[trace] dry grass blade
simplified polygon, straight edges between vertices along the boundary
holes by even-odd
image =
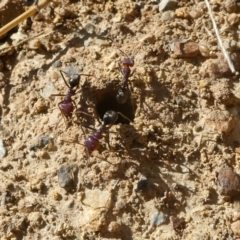
[[[225,48],[224,48],[222,40],[219,34],[219,32],[215,21],[213,15],[211,8],[211,7],[208,0],[205,0],[205,2],[207,6],[211,20],[212,20],[213,26],[214,29],[220,46],[222,52],[228,63],[229,67],[233,74],[234,73],[236,72],[236,71],[229,55]]]
[[[2,36],[16,26],[21,22],[25,20],[27,18],[35,14],[38,10],[38,9],[42,9],[44,7],[49,3],[52,1],[50,0],[43,0],[36,5],[32,7],[28,10],[16,18],[6,25],[0,29],[0,37]]]

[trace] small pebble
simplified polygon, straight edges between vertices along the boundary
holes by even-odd
[[[62,66],[62,62],[58,60],[56,61],[51,65],[55,68],[60,68]]]
[[[44,221],[40,212],[33,212],[29,213],[27,217],[29,224],[33,229],[37,229],[41,228],[45,225]]]
[[[21,212],[32,212],[35,206],[36,207],[38,205],[37,201],[34,197],[30,196],[26,196],[28,197],[25,197],[21,199],[20,200],[18,203],[18,210]]]
[[[78,171],[78,166],[75,164],[71,164],[73,165],[62,165],[58,171],[57,173],[58,175],[58,181],[60,186],[66,190],[69,190],[75,187],[75,183],[74,179]]]
[[[154,213],[152,217],[150,222],[151,226],[156,227],[160,225],[165,222],[166,222],[168,215],[164,214],[161,212],[156,212],[158,213]]]
[[[6,154],[6,148],[4,146],[3,141],[4,140],[0,139],[0,159],[2,159]]]
[[[48,149],[52,149],[53,145],[54,145],[53,142],[53,141],[52,137],[51,137],[47,135],[46,136],[42,136],[38,139],[37,143],[33,143],[30,147],[30,149],[29,147],[30,151],[36,151],[37,149],[41,149],[45,147],[46,146],[48,146]]]
[[[239,236],[240,234],[240,220],[239,220],[235,222],[234,221],[231,225],[231,228],[234,233],[234,234]]]
[[[227,17],[227,22],[232,26],[239,22],[239,16],[235,13],[231,13],[233,14],[229,14]]]
[[[43,99],[48,99],[51,95],[56,94],[58,94],[58,92],[53,83],[51,82],[53,81],[48,81],[47,83],[40,93],[41,97],[45,98]]]
[[[194,57],[198,55],[199,53],[199,47],[197,43],[193,42],[187,42],[183,43],[183,42],[176,41],[175,43],[174,41],[174,45],[173,49],[174,53],[174,57],[178,58],[187,57]]]
[[[210,53],[210,49],[205,45],[201,44],[199,44],[199,50],[202,56],[204,57],[208,57]]]
[[[28,48],[32,50],[35,50],[40,49],[41,45],[41,44],[40,40],[36,39],[32,39],[34,40],[29,40],[28,43]]]
[[[56,191],[53,191],[51,194],[53,200],[58,201],[62,199],[62,197],[60,193]]]
[[[89,23],[85,25],[84,28],[88,34],[95,34],[96,30],[96,28],[93,24]]]
[[[170,219],[170,221],[174,230],[176,231],[183,230],[181,229],[185,228],[185,224],[186,224],[184,219],[182,218],[177,217],[175,216],[171,216]]]
[[[237,7],[236,0],[225,0],[223,5],[224,5],[225,8],[227,12],[232,13],[236,12],[237,11]]]
[[[190,17],[194,19],[196,19],[200,17],[201,16],[201,12],[197,10],[193,10],[189,12]]]
[[[189,13],[189,8],[185,7],[181,7],[183,8],[179,8],[175,10],[175,16],[179,18],[188,18],[190,16]]]
[[[108,231],[112,233],[115,233],[119,231],[120,229],[120,224],[115,221],[114,221],[110,222],[110,224],[108,226]]]
[[[172,11],[167,11],[162,13],[162,18],[161,16],[162,21],[166,22],[167,21],[172,21],[174,18],[175,13]]]
[[[162,0],[159,5],[159,9],[160,13],[162,11],[173,10],[177,5],[177,0]]]
[[[94,190],[89,189],[85,189],[85,195],[83,201],[82,200],[83,204],[84,204],[94,209],[105,208],[105,209],[109,209],[112,205],[111,196],[111,192],[110,192],[106,190],[92,189]]]
[[[221,188],[220,190],[220,194],[223,195],[232,197],[240,194],[240,176],[236,173],[234,172],[232,168],[227,166],[224,166],[219,170],[218,175],[218,180]]]

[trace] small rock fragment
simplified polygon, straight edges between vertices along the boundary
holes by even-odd
[[[175,10],[175,16],[181,18],[188,18],[190,16],[189,13],[190,12],[189,9],[190,8],[184,7],[180,8],[179,8]]]
[[[224,1],[224,6],[227,12],[232,13],[237,11],[237,7],[236,0],[228,0]]]
[[[28,219],[30,225],[33,229],[37,229],[41,228],[45,225],[44,221],[40,212],[31,212],[30,214],[29,212]]]
[[[49,150],[53,148],[54,145],[52,137],[51,137],[47,135],[46,136],[42,136],[37,139],[37,142],[33,143],[30,147],[29,149],[32,151],[36,151],[37,149],[41,149],[47,146]]]
[[[162,0],[159,5],[159,9],[160,13],[162,11],[170,10],[174,9],[177,5],[177,0]]]
[[[5,156],[6,152],[6,148],[4,146],[3,141],[4,140],[0,139],[0,159],[1,159]]]
[[[191,18],[196,19],[200,17],[201,16],[201,12],[197,10],[193,9],[195,10],[190,11],[189,14]]]
[[[108,231],[112,233],[114,233],[119,232],[120,228],[120,224],[117,222],[115,221],[114,221],[110,222],[110,224],[108,226]]]
[[[26,212],[24,213],[32,212],[33,210],[38,204],[37,200],[33,197],[32,196],[28,196],[23,198],[18,202],[18,210],[21,212]]]
[[[162,13],[162,17],[161,18],[163,22],[164,20],[164,22],[173,20],[175,13],[172,11],[167,11]]]
[[[223,195],[232,197],[240,194],[240,176],[236,173],[235,173],[231,167],[227,166],[224,166],[219,170],[218,175],[218,179],[220,186],[220,194]]]
[[[240,220],[240,212],[234,212],[233,214],[232,221],[234,222],[238,220]]]
[[[62,198],[61,194],[57,191],[53,191],[51,194],[53,200],[58,201],[62,199]]]
[[[45,99],[49,98],[51,95],[56,94],[58,93],[56,89],[54,84],[50,81],[47,82],[47,83],[40,93],[41,97],[43,97]]]
[[[85,25],[84,28],[88,34],[95,34],[96,30],[96,28],[93,24],[89,23]]]
[[[239,22],[239,18],[238,14],[234,13],[230,14],[229,14],[227,18],[227,22],[231,25],[229,26],[232,26]]]
[[[218,57],[218,59],[209,59],[205,61],[202,65],[200,70],[199,73],[201,77],[210,77],[221,76],[221,77],[225,76],[229,76],[231,75],[231,71],[227,62],[223,54],[219,54]],[[231,58],[234,63],[238,61],[237,60],[235,56],[231,54]]]
[[[35,50],[40,49],[41,45],[41,44],[40,40],[36,39],[32,39],[34,40],[30,40],[28,43],[28,48],[32,50]]]
[[[17,44],[19,42],[27,39],[29,37],[27,35],[20,32],[18,32],[13,34],[12,34],[10,38],[13,40],[13,44]]]
[[[75,164],[71,164],[73,165],[62,165],[58,171],[57,173],[58,175],[58,179],[59,185],[63,188],[68,191],[69,190],[75,187],[75,180],[78,170],[78,166]]]
[[[177,231],[179,231],[185,228],[185,224],[186,224],[185,220],[182,218],[177,217],[173,216],[171,216],[170,219],[170,221],[174,230]]]
[[[154,213],[152,217],[150,222],[151,226],[156,227],[160,225],[166,221],[168,216],[167,215],[162,213],[163,212],[156,212],[158,213]]]
[[[209,131],[214,132],[221,134],[223,134],[221,133],[227,134],[233,130],[237,121],[232,114],[225,110],[216,110],[209,112],[205,119],[205,128],[204,126],[205,131]]]
[[[212,83],[210,87],[210,91],[212,92],[212,95],[217,102],[226,105],[230,105],[234,104],[234,102],[235,98],[231,88],[230,87],[229,83],[223,79],[223,81],[220,80],[216,81],[212,81]]]
[[[190,57],[194,57],[198,55],[199,53],[199,47],[197,43],[193,42],[183,42],[177,41],[173,43],[173,45],[174,57],[179,58]]]
[[[104,191],[97,189],[92,190],[88,189],[86,189],[85,192],[85,197],[82,202],[86,205],[94,209],[105,208],[109,208],[111,205],[111,193],[108,191]]]
[[[235,235],[239,236],[240,234],[240,220],[239,220],[235,222],[234,221],[231,225],[231,228]]]
[[[208,57],[210,54],[210,50],[206,45],[200,44],[199,43],[199,48],[200,54],[204,57]]]

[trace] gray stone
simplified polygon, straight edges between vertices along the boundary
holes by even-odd
[[[151,226],[156,227],[160,225],[166,221],[168,216],[169,215],[164,214],[161,212],[158,212],[154,213],[152,217],[150,222]]]
[[[6,153],[6,150],[4,146],[3,141],[4,140],[0,139],[0,159],[4,157]]]
[[[176,6],[177,5],[177,1],[175,0],[162,0],[159,5],[159,9],[160,13],[162,11],[173,10]]]

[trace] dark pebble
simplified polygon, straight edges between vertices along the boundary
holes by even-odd
[[[226,196],[231,196],[229,197],[235,196],[240,194],[240,176],[236,173],[235,173],[231,167],[225,166],[221,168],[218,173],[218,179],[220,186],[220,194]]]
[[[63,188],[68,191],[74,188],[75,188],[77,179],[78,166],[75,164],[71,164],[73,165],[62,165],[59,169],[57,173],[58,175],[58,179],[59,185]]]
[[[41,149],[48,145],[51,141],[52,143],[52,138],[48,136],[43,136],[39,138],[38,142],[31,145],[30,148],[31,151],[36,151],[37,149]]]

